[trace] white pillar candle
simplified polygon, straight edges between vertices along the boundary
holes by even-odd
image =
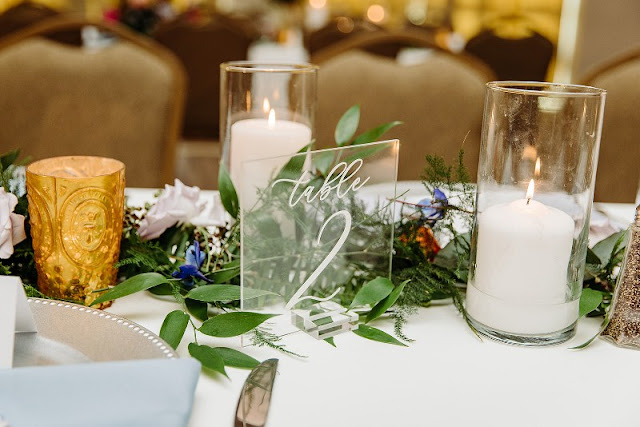
[[[467,310],[473,318],[484,325],[500,331],[518,334],[543,334],[557,332],[573,324],[578,318],[578,300],[572,301],[568,295],[567,272],[573,243],[574,223],[570,216],[564,212],[531,199],[532,193],[527,198],[508,203],[491,206],[477,216],[477,250],[475,273],[467,290]]]
[[[264,188],[276,170],[284,166],[288,160],[288,156],[277,161],[265,162],[264,168],[254,162],[250,170],[243,170],[243,163],[250,160],[292,155],[311,142],[311,130],[309,126],[301,123],[285,120],[276,119],[274,110],[270,110],[269,119],[248,119],[238,121],[231,125],[230,138],[230,175],[238,191],[242,191],[246,189],[248,194],[242,195],[248,208],[256,201],[255,188]]]

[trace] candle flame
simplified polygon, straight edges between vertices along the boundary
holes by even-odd
[[[275,111],[274,109],[271,109],[269,113],[268,122],[268,127],[271,129],[275,127],[276,118]]]
[[[534,193],[534,181],[532,178],[529,183],[528,188],[526,193],[526,197],[527,205],[528,205],[533,197]]]
[[[540,175],[541,162],[539,156],[536,161],[535,167],[534,174],[535,177],[539,177]]]
[[[263,105],[263,111],[266,115],[270,110],[270,104],[268,99],[266,98],[264,98]]]

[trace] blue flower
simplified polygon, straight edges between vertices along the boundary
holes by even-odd
[[[448,206],[448,200],[445,194],[440,189],[436,188],[432,199],[426,198],[419,201],[417,205],[420,207],[422,219],[431,227],[439,220],[444,217],[446,207]]]
[[[200,268],[204,262],[205,254],[201,252],[199,243],[196,240],[192,245],[187,248],[186,255],[186,263],[180,266],[178,271],[173,272],[171,276],[181,279],[186,287],[193,287],[194,277],[205,281],[208,283],[212,283],[212,281],[204,276],[200,270]]]

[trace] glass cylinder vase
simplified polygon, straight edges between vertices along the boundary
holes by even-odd
[[[314,132],[314,119],[316,104],[317,67],[309,64],[263,64],[244,61],[221,63],[220,136],[223,145],[222,163],[226,166],[237,189],[242,188],[241,166],[245,161],[292,155],[311,143]],[[269,170],[254,170],[250,178],[252,182],[268,182],[273,172]]]
[[[588,240],[589,224],[606,92],[597,88],[574,85],[528,82],[490,82],[487,86],[477,184],[477,194],[466,305],[471,322],[480,333],[506,343],[528,345],[543,345],[564,342],[575,334]]]

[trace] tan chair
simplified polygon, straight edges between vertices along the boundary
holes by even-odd
[[[607,90],[603,127],[595,189],[594,200],[604,202],[634,202],[640,176],[640,84],[640,51],[636,51],[601,68],[585,79],[583,83]]]
[[[127,186],[157,187],[171,181],[174,175],[175,143],[180,128],[184,103],[185,74],[178,60],[169,52],[151,41],[143,39],[123,27],[71,18],[52,18],[0,40],[0,79],[2,86],[0,93],[0,147],[2,152],[17,147],[35,160],[54,156],[80,154],[108,156],[125,162]],[[74,29],[79,30],[86,25],[92,25],[117,36],[119,41],[98,51],[88,51],[84,49],[60,44],[40,37],[48,33]]]
[[[227,19],[218,16],[202,24],[193,23],[183,18],[161,26],[154,34],[155,39],[174,53],[182,62],[188,74],[189,79],[184,124],[182,135],[185,139],[196,140],[219,140],[220,63],[233,60],[244,60],[254,36],[249,30]]]
[[[425,165],[425,155],[430,154],[444,156],[451,164],[455,159],[461,146],[466,152],[465,163],[474,181],[476,176],[486,82],[492,79],[491,73],[471,60],[464,60],[448,53],[434,50],[426,62],[417,65],[407,66],[400,65],[394,60],[355,50],[349,50],[320,63],[318,87],[318,109],[316,119],[316,134],[319,145],[324,148],[334,145],[333,130],[342,113],[351,105],[361,104],[361,115],[360,132],[389,121],[398,120],[405,122],[386,134],[384,138],[399,138],[401,147],[398,178],[402,180],[413,180],[421,178]]]

